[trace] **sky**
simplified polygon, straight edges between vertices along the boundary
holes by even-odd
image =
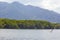
[[[7,2],[11,3],[12,2],[17,1],[23,4],[27,5],[31,5],[39,7],[50,10],[56,11],[56,12],[60,13],[60,0],[0,0],[2,2]]]

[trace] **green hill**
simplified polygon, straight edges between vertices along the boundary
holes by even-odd
[[[20,20],[8,19],[0,18],[0,29],[55,29],[53,28],[58,29],[60,29],[60,24],[58,23],[53,23],[43,20]]]

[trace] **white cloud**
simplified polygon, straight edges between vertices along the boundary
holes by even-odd
[[[40,5],[36,5],[46,9],[52,10],[57,12],[60,13],[60,0],[44,0],[40,3]],[[39,3],[38,4],[39,4]]]
[[[1,1],[13,1],[11,0],[0,0]]]
[[[41,0],[33,1],[31,0],[25,3],[28,5],[30,5],[28,4],[40,7],[51,10],[55,10],[56,8],[60,7],[60,0]]]
[[[57,8],[58,7],[56,3],[53,2],[55,1],[49,0],[45,0],[39,5],[43,8],[47,8],[45,9],[53,10]]]

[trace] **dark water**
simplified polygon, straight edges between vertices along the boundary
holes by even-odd
[[[51,30],[28,30],[16,29],[0,29],[0,40],[60,40],[60,30],[53,30],[51,33]]]

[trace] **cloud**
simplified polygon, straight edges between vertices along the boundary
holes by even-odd
[[[53,10],[55,11],[59,13],[60,13],[60,0],[53,0],[54,4],[56,4],[57,7]]]
[[[57,8],[60,7],[60,0],[28,0],[30,1],[25,0],[28,1],[24,3],[27,5],[31,5],[40,7],[45,9],[54,10],[56,11]],[[22,0],[22,2],[23,2],[23,1]]]
[[[60,0],[44,0],[40,3],[40,5],[36,5],[46,9],[52,10],[57,12],[60,13]],[[39,4],[39,3],[38,4]]]
[[[48,10],[53,10],[58,7],[56,3],[53,2],[55,1],[49,0],[45,0],[41,2],[40,6],[43,8],[50,9]]]
[[[0,0],[2,2],[12,2],[9,0]]]

